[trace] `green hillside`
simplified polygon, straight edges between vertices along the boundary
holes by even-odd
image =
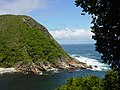
[[[54,65],[55,66],[59,65],[60,63],[64,61],[65,62],[69,61],[71,59],[64,51],[60,46],[53,38],[49,33],[45,27],[38,23],[30,17],[21,15],[1,15],[0,18],[0,67],[11,67],[24,66],[28,66],[33,65],[33,63],[38,66],[42,64],[46,65],[49,63]]]

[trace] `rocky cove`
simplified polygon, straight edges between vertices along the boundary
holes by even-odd
[[[107,72],[102,69],[103,70],[96,70],[94,69],[94,65],[96,65],[99,67],[95,69],[99,69],[101,66],[103,69],[105,65],[103,65],[102,63],[98,63],[99,58],[95,52],[94,49],[94,45],[65,45],[61,45],[66,52],[75,60],[77,60],[86,63],[88,66],[92,64],[94,70],[88,68],[86,69],[82,69],[76,68],[75,70],[73,69],[69,70],[71,71],[63,70],[64,69],[58,71],[58,69],[53,72],[52,70],[47,73],[42,72],[44,73],[41,75],[35,74],[31,74],[15,73],[11,74],[7,73],[2,75],[0,75],[0,90],[4,89],[7,90],[38,90],[53,90],[59,86],[65,84],[67,79],[69,78],[76,77],[85,77],[93,75],[95,75],[100,78],[102,78],[106,73]],[[92,56],[96,56],[95,57],[93,60],[89,58],[82,57],[77,56],[80,55],[80,56],[84,53],[82,52],[85,51],[84,55],[88,56],[88,53],[90,53],[93,55],[90,55],[92,59]],[[80,52],[76,51],[76,49],[79,49]],[[96,58],[96,64],[94,60],[95,60]],[[100,66],[99,64],[102,64],[102,65]],[[88,47],[87,49],[85,48]],[[71,47],[73,46],[73,48]],[[90,62],[91,61],[93,62]]]
[[[45,27],[37,22],[35,20],[28,16],[22,15],[0,15],[0,57],[0,61],[1,73],[6,72],[19,72],[27,74],[29,73],[36,74],[42,74],[48,72],[53,72],[65,70],[70,71],[76,70],[76,69],[80,68],[85,69],[90,67],[86,64],[81,62],[69,56],[55,40]]]

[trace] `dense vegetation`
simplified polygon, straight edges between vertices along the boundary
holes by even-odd
[[[49,33],[45,27],[39,24],[34,20],[31,18],[27,16],[11,15],[1,15],[0,18],[0,67],[14,67],[19,64],[19,65],[28,64],[34,63],[38,65],[42,63],[41,62],[45,64],[49,63],[54,64],[54,66],[60,63],[60,60],[70,60],[70,58],[59,45],[52,37]]]
[[[91,15],[92,17],[92,22],[90,22],[94,25],[91,28],[93,33],[96,34],[93,37],[94,40],[96,40],[96,51],[99,51],[97,52],[102,53],[102,58],[105,64],[106,63],[111,64],[111,67],[116,69],[120,69],[120,30],[119,32],[120,28],[120,6],[118,2],[119,1],[113,0],[75,0],[76,4],[76,6],[80,6],[83,10],[82,11],[84,16],[84,13],[87,13]]]
[[[72,78],[68,79],[66,84],[56,89],[57,90],[120,90],[119,83],[119,75],[117,74],[120,74],[116,71],[111,71],[107,72],[107,73],[104,78],[100,79],[95,76],[91,76],[86,78],[80,77],[76,78]]]

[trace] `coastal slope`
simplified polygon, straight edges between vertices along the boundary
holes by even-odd
[[[14,67],[18,72],[29,73],[34,73],[36,74],[53,70],[60,69],[64,69],[68,70],[79,67],[81,68],[85,68],[87,67],[85,63],[82,63],[70,57],[61,47],[53,38],[45,27],[37,22],[35,20],[28,16],[20,15],[0,15],[0,67],[7,68]]]

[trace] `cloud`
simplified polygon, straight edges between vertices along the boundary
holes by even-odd
[[[90,30],[78,29],[73,29],[65,28],[67,29],[57,30],[51,30],[50,32],[52,35],[58,42],[63,43],[93,43],[92,36],[92,32]]]
[[[45,8],[47,5],[47,0],[0,0],[0,14],[24,14],[34,11],[32,10],[42,9],[40,8]]]

